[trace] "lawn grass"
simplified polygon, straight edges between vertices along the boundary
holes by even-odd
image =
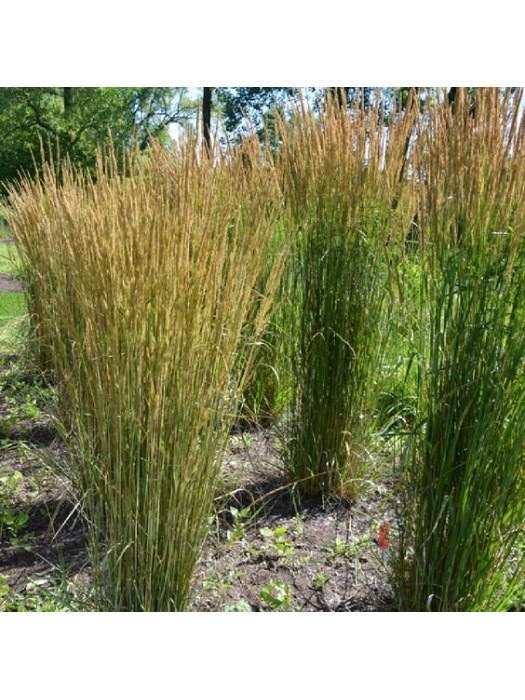
[[[6,220],[6,215],[5,210],[0,203],[0,239],[5,238],[11,238],[11,233],[7,225]]]
[[[26,304],[25,295],[20,292],[0,292],[0,329],[10,322],[17,319],[26,313]]]
[[[15,245],[11,243],[0,242],[0,274],[15,274],[19,268],[19,256]],[[0,238],[2,237],[0,229]]]
[[[11,292],[0,292],[0,352],[5,353],[9,353],[14,351],[21,337],[21,332],[26,316],[27,310],[25,296],[23,293]]]

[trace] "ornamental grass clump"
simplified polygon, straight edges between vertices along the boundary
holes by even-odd
[[[394,564],[394,587],[401,610],[473,611],[506,609],[524,584],[524,556],[525,334],[525,124],[519,110],[521,95],[494,89],[479,89],[473,103],[466,91],[460,91],[453,106],[445,101],[427,109],[420,121],[414,168],[421,187],[419,212],[423,317],[428,321],[421,326],[418,401],[418,423],[402,463],[402,508],[400,514],[399,552]]]
[[[349,111],[336,100],[330,100],[318,118],[308,106],[301,105],[293,112],[290,124],[281,123],[279,136],[281,145],[277,160],[286,200],[287,224],[294,241],[287,271],[289,282],[286,329],[292,390],[291,408],[283,423],[285,464],[290,477],[303,494],[334,494],[355,497],[362,474],[370,425],[370,392],[381,353],[383,308],[392,282],[390,265],[398,245],[398,235],[408,227],[410,220],[410,195],[404,171],[407,139],[410,131],[412,106],[402,114],[383,114],[379,101],[367,113],[357,106]]]
[[[260,336],[281,265],[278,255],[263,288],[256,288],[279,206],[273,170],[268,166],[255,138],[215,159],[200,158],[196,141],[190,137],[171,154],[153,144],[147,155],[130,154],[119,168],[115,157],[100,158],[95,179],[66,165],[59,170],[49,165],[38,182],[23,180],[10,194],[12,209],[10,223],[26,267],[29,297],[39,344],[57,385],[59,416],[70,454],[71,474],[90,532],[94,576],[109,610],[176,611],[187,608],[192,575],[207,529],[221,458],[256,340]],[[249,317],[250,335],[244,328]]]

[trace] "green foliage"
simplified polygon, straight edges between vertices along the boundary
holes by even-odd
[[[2,583],[2,578],[0,575],[0,611],[9,612],[73,612],[92,611],[96,606],[94,592],[76,577],[67,577],[67,572],[57,571],[58,576],[51,577],[47,576],[29,579],[23,588],[16,590]]]
[[[328,575],[323,572],[318,572],[314,577],[313,582],[313,586],[317,591],[322,591],[327,583],[328,583],[329,579]]]
[[[394,586],[402,610],[472,611],[506,609],[513,597],[524,586],[525,562],[522,556],[525,509],[523,446],[525,442],[525,337],[522,330],[525,317],[525,247],[522,233],[525,222],[521,205],[525,191],[525,157],[517,113],[519,101],[489,89],[476,94],[476,113],[473,117],[468,96],[460,92],[456,100],[453,119],[445,106],[432,107],[425,116],[427,127],[421,134],[415,164],[425,175],[425,185],[421,188],[419,217],[422,249],[421,292],[422,317],[428,320],[419,326],[419,372],[417,397],[417,422],[401,462],[402,474],[399,550],[394,566]]]
[[[6,610],[7,602],[6,603],[10,590],[10,588],[7,582],[7,578],[0,574],[0,612],[4,612]]]
[[[97,148],[111,140],[117,151],[123,146],[128,147],[134,139],[142,149],[147,146],[151,137],[169,140],[167,126],[174,122],[184,123],[194,113],[184,88],[89,87],[61,88],[57,87],[25,88],[0,88],[0,182],[9,182],[16,178],[20,171],[33,173],[35,164],[40,168],[40,138],[46,148],[55,154],[68,155],[74,163],[94,171]]]
[[[274,554],[278,557],[286,558],[290,558],[295,552],[292,542],[288,534],[288,528],[285,526],[280,526],[272,529],[268,527],[261,528],[260,532],[266,541],[266,550]]]
[[[226,130],[230,133],[237,133],[247,129],[249,124],[254,125],[261,135],[264,128],[265,117],[271,116],[272,111],[282,109],[297,92],[299,88],[287,87],[248,87],[222,88],[215,88],[215,93],[221,108],[221,114]]]
[[[293,607],[293,589],[287,584],[283,582],[271,579],[268,583],[263,586],[260,591],[260,597],[262,601],[270,610],[283,612],[290,611]]]
[[[231,525],[226,534],[226,538],[228,543],[232,544],[241,540],[244,539],[246,533],[246,529],[254,517],[251,507],[247,507],[240,510],[234,507],[230,507],[229,512],[232,521]]]
[[[30,533],[23,534],[24,529],[28,522],[29,516],[25,511],[18,506],[13,506],[13,500],[21,490],[24,478],[21,472],[15,470],[12,474],[0,476],[0,540],[7,540],[11,547],[22,549],[28,551],[31,549],[30,540]]]

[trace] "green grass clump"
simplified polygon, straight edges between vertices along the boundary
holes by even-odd
[[[525,562],[523,557],[525,504],[524,454],[525,434],[525,251],[523,202],[525,193],[524,125],[518,113],[520,98],[493,89],[476,92],[475,113],[462,91],[453,110],[445,103],[429,109],[421,121],[415,164],[421,184],[419,220],[422,251],[421,286],[421,317],[427,320],[419,329],[418,423],[402,462],[402,478],[399,549],[394,565],[394,587],[402,610],[468,611],[506,609],[524,584]]]
[[[364,463],[371,422],[370,397],[384,339],[381,321],[391,276],[386,248],[390,240],[393,249],[399,226],[406,227],[408,207],[407,185],[401,175],[404,162],[403,151],[411,114],[390,115],[390,130],[385,129],[385,118],[378,106],[367,113],[354,111],[350,114],[335,101],[318,118],[305,106],[294,113],[290,126],[281,125],[282,149],[278,156],[287,207],[288,225],[294,242],[287,273],[289,281],[289,299],[286,323],[292,390],[291,408],[284,427],[284,455],[287,471],[302,493],[355,496]],[[395,196],[399,200],[396,210],[391,206]]]
[[[266,165],[256,139],[214,160],[199,157],[196,141],[190,138],[171,154],[154,145],[146,156],[130,156],[123,172],[117,172],[116,160],[99,161],[96,181],[65,166],[58,175],[51,166],[38,183],[25,180],[9,194],[12,206],[10,223],[27,272],[27,287],[41,351],[55,377],[63,432],[70,450],[73,480],[91,532],[91,551],[96,581],[111,610],[165,611],[186,609],[190,595],[192,576],[207,530],[222,455],[253,350],[264,324],[281,265],[278,256],[262,287],[257,286],[278,210],[273,170]]]

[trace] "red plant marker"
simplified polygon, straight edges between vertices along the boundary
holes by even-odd
[[[388,548],[389,544],[388,540],[390,533],[390,523],[386,522],[379,526],[379,531],[378,546],[383,550]]]

